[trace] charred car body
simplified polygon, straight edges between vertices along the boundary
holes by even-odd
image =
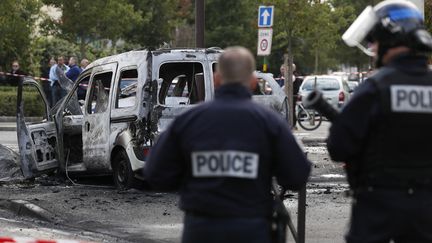
[[[58,72],[61,86],[69,93],[50,110],[47,104],[46,99],[38,83],[31,79],[26,78],[18,89],[17,129],[22,171],[27,178],[58,169],[62,173],[75,173],[96,175],[113,174],[116,185],[120,188],[131,187],[137,178],[141,180],[139,171],[144,166],[147,153],[160,132],[164,130],[177,115],[197,104],[214,98],[213,74],[221,49],[163,49],[152,51],[133,51],[96,60],[83,71],[75,83],[67,79],[62,73]],[[268,106],[280,113],[288,120],[288,111],[287,98],[270,74],[257,73],[259,80],[258,88],[253,97],[258,102]],[[44,121],[29,123],[25,122],[24,107],[22,96],[23,87],[30,86],[38,90],[45,105]]]

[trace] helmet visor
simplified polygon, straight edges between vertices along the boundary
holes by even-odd
[[[366,54],[370,56],[374,56],[373,52],[367,49],[362,43],[370,32],[374,27],[378,21],[378,17],[376,16],[375,12],[371,6],[367,6],[363,11],[343,35],[342,38],[347,45],[351,47],[357,46],[361,50]]]

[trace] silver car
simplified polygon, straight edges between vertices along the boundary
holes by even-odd
[[[350,96],[350,89],[347,82],[340,76],[327,76],[321,75],[323,76],[309,76],[305,78],[299,89],[299,101],[305,98],[309,93],[315,89],[319,90],[323,93],[324,97],[334,108],[339,109],[349,100]]]

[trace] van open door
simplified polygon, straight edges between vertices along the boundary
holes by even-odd
[[[39,174],[53,170],[58,167],[58,163],[56,151],[57,143],[57,134],[55,122],[52,119],[49,106],[45,95],[36,81],[30,78],[25,78],[19,82],[17,93],[17,135],[20,158],[20,163],[21,169],[25,178],[32,178]]]

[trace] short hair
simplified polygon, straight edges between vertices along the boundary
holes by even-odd
[[[84,58],[85,59],[82,59],[80,63],[82,65],[80,66],[88,65],[89,64],[89,60]]]
[[[251,52],[247,49],[243,47],[239,46],[235,46],[226,48],[224,52],[220,56],[218,62],[217,70],[220,74],[222,78],[222,83],[245,83],[249,82],[252,75],[255,70],[255,60]]]

